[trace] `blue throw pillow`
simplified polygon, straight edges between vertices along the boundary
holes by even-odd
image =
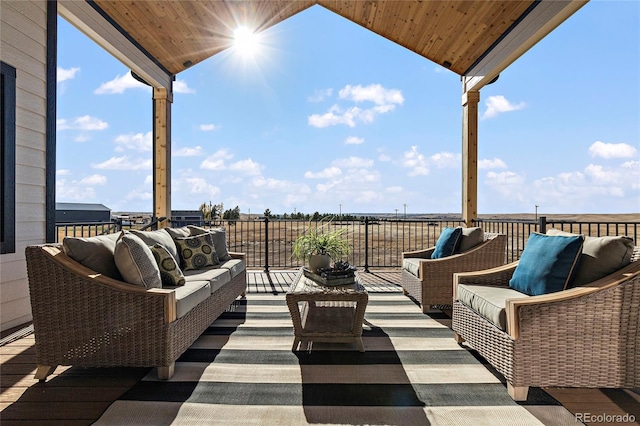
[[[431,259],[437,259],[449,256],[455,253],[460,243],[462,235],[462,228],[460,227],[455,228],[445,227],[442,231],[439,238],[436,243],[435,249],[431,256]]]
[[[569,288],[569,284],[577,268],[581,255],[584,237],[580,235],[572,236],[552,236],[536,233],[532,233],[529,237],[513,275],[508,285],[513,289],[531,296],[552,293]]]

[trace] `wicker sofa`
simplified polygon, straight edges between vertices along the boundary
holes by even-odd
[[[506,235],[494,233],[483,233],[482,242],[461,253],[438,259],[430,259],[435,247],[403,253],[402,285],[404,294],[411,296],[421,305],[423,312],[427,313],[432,305],[441,305],[452,306],[452,291],[453,273],[458,272],[463,272],[487,269],[506,264]]]
[[[529,386],[545,387],[632,388],[640,386],[640,247],[634,247],[630,263],[605,277],[580,286],[544,295],[529,296],[517,293],[507,286],[519,262],[487,270],[454,274],[454,300],[452,318],[452,326],[457,343],[467,342],[506,378],[508,394],[516,401],[527,400]],[[504,327],[496,326],[497,318],[489,319],[470,306],[468,296],[461,297],[460,291],[472,291],[494,303],[492,309],[501,304],[495,300],[503,292]]]
[[[35,338],[37,370],[34,378],[44,381],[59,365],[91,367],[156,367],[159,379],[169,379],[173,374],[176,360],[235,299],[246,292],[246,276],[244,253],[228,253],[232,259],[218,266],[186,272],[186,285],[173,288],[147,288],[131,284],[96,272],[66,255],[61,244],[28,246],[26,256]]]

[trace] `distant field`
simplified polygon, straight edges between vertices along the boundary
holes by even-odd
[[[353,247],[352,253],[347,259],[351,264],[362,267],[366,264],[372,267],[400,267],[402,263],[402,252],[426,248],[434,245],[443,227],[460,225],[459,215],[440,215],[411,216],[404,220],[386,220],[374,221],[366,228],[363,222],[353,221],[332,222],[330,227],[347,228],[346,236]],[[259,267],[290,268],[299,266],[303,263],[291,257],[291,247],[296,238],[310,225],[307,221],[269,220],[268,229],[264,220],[241,220],[236,223],[224,223],[230,250],[246,253],[248,267]],[[610,215],[580,214],[570,215],[546,215],[548,225],[570,232],[593,236],[612,235],[629,235],[639,245],[640,231],[640,214],[614,214]],[[480,215],[484,231],[502,233],[508,235],[507,260],[517,260],[531,232],[539,232],[538,225],[534,220],[535,215]],[[115,228],[108,224],[90,227],[58,227],[59,242],[65,235],[90,236],[116,232]]]

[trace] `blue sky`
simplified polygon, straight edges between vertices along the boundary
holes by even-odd
[[[195,209],[203,202],[223,203],[225,210],[239,205],[242,212],[261,213],[268,208],[274,213],[306,212],[389,213],[406,209],[407,213],[459,213],[461,209],[461,84],[459,76],[316,5],[262,33],[260,49],[252,56],[232,48],[177,75],[172,110],[172,208]],[[536,204],[540,213],[640,213],[640,2],[631,1],[591,1],[507,69],[496,82],[480,91],[478,213],[533,213]],[[57,201],[101,203],[115,211],[152,211],[151,90],[131,79],[126,67],[65,21],[59,17],[57,136]]]

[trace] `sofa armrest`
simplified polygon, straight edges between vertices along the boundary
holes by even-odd
[[[640,262],[632,262],[632,263],[612,274],[584,286],[547,294],[520,299],[511,299],[506,301],[507,332],[514,340],[518,338],[522,332],[521,327],[523,323],[537,323],[536,317],[548,317],[561,318],[562,313],[566,315],[567,304],[576,303],[583,303],[585,306],[578,310],[578,314],[584,314],[583,321],[596,320],[601,321],[601,317],[592,313],[602,311],[609,311],[599,306],[600,302],[589,296],[610,290],[626,282],[640,277]],[[558,315],[554,315],[551,311],[558,311]],[[640,293],[640,284],[637,291]]]
[[[236,259],[242,259],[244,260],[246,256],[245,253],[235,252],[228,252],[231,257],[231,258]]]
[[[176,303],[175,290],[158,288],[148,289],[114,279],[94,271],[67,256],[58,246],[49,245],[27,247],[27,257],[30,286],[34,295],[41,290],[47,295],[46,299],[53,297],[59,292],[63,295],[68,291],[65,287],[71,282],[85,286],[82,292],[87,294],[87,307],[94,303],[103,306],[109,301],[93,301],[90,294],[100,292],[102,297],[106,297],[110,294],[130,295],[129,297],[137,300],[140,306],[147,305],[148,300],[150,305],[155,304],[154,300],[160,300],[163,307],[163,314],[164,322],[169,323],[176,319]],[[52,272],[51,267],[60,273],[51,273],[49,279],[39,279],[39,275]],[[47,269],[46,262],[53,262]],[[67,281],[65,275],[72,279]]]
[[[428,248],[419,250],[403,252],[402,257],[405,258],[414,258],[429,259],[431,258],[431,254],[435,251],[435,246],[433,246]]]

